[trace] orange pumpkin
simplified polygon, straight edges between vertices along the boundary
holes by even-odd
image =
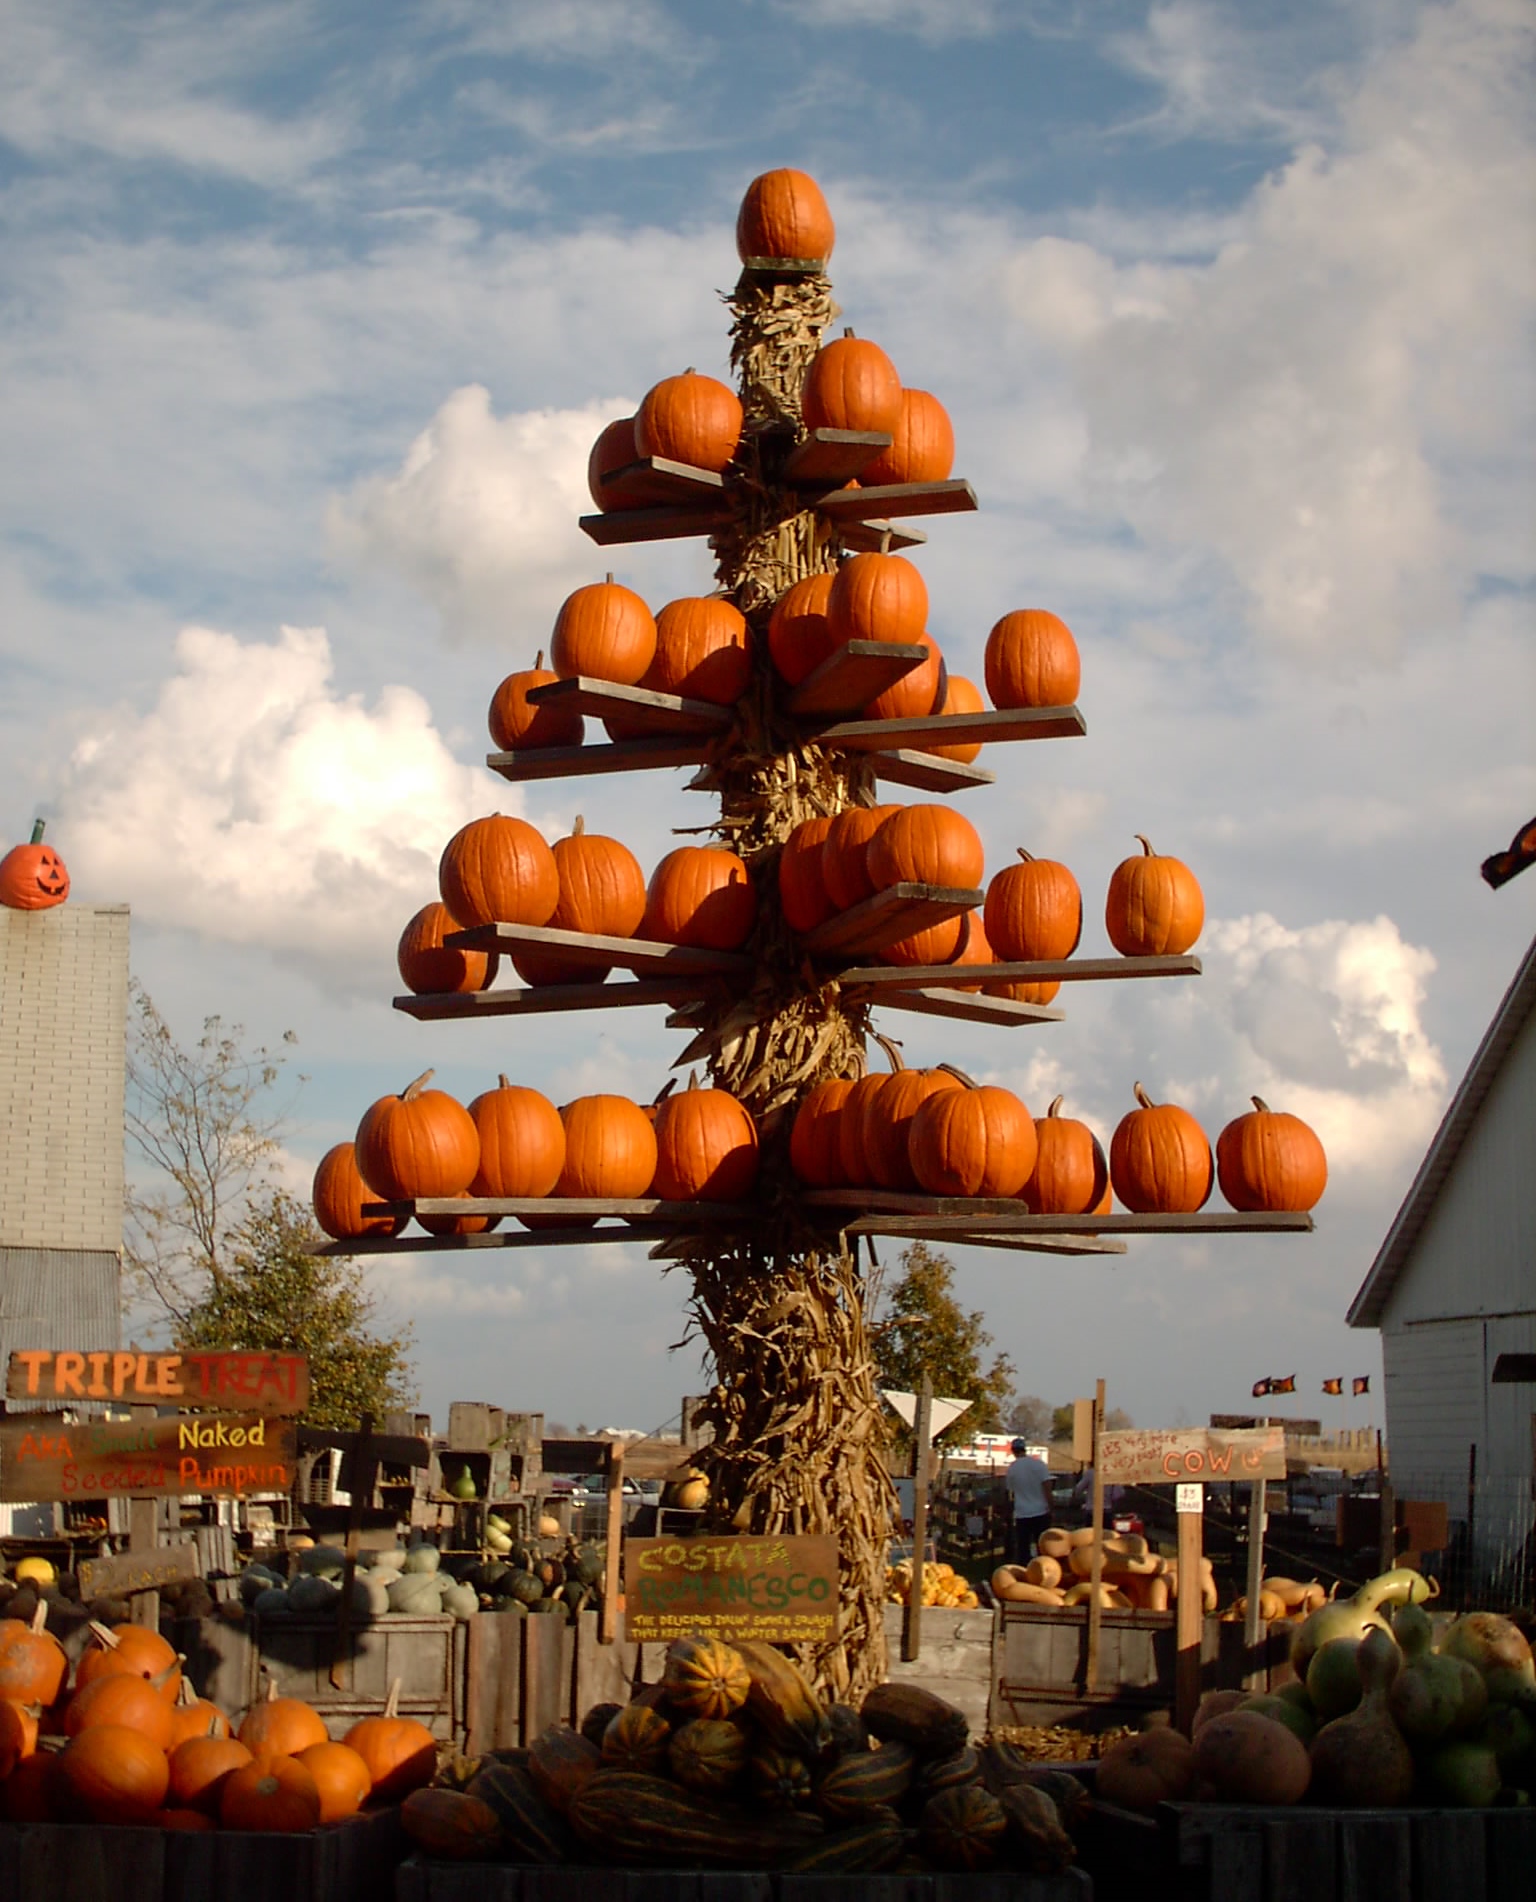
[[[640,684],[649,689],[721,705],[732,705],[746,690],[753,673],[751,636],[745,619],[734,603],[721,595],[686,597],[665,604],[656,617],[657,643],[655,656]]]
[[[429,1069],[397,1095],[379,1099],[363,1114],[355,1139],[356,1162],[365,1184],[384,1201],[456,1196],[472,1182],[480,1159],[477,1128],[464,1107],[443,1091],[426,1088],[433,1074]]]
[[[631,466],[640,459],[635,438],[635,416],[616,419],[605,425],[592,445],[587,466],[587,485],[594,504],[602,513],[637,506],[637,498],[626,494],[624,484],[605,483],[605,478]]]
[[[29,843],[14,846],[0,861],[0,905],[21,910],[37,910],[51,908],[66,902],[70,887],[69,874],[54,848],[43,843],[45,822],[40,818],[35,821]]]
[[[233,1771],[222,1786],[218,1820],[225,1829],[295,1834],[315,1828],[320,1821],[321,1803],[315,1780],[307,1767],[288,1754],[272,1754]]]
[[[635,443],[641,457],[659,457],[715,472],[723,472],[732,460],[741,435],[743,412],[739,398],[729,386],[689,368],[680,376],[665,378],[646,393],[635,419]]]
[[[736,224],[736,244],[740,260],[773,259],[817,260],[824,263],[832,255],[835,233],[832,217],[818,183],[806,173],[792,168],[780,168],[755,177],[743,197]]]
[[[74,1737],[93,1727],[128,1728],[154,1745],[162,1754],[172,1746],[174,1730],[170,1706],[153,1684],[136,1675],[118,1673],[97,1678],[73,1694],[64,1710],[63,1727],[66,1736]]]
[[[420,1213],[416,1218],[425,1232],[437,1236],[483,1233],[496,1229],[501,1216],[480,1211],[467,1211],[462,1213]],[[463,1191],[458,1200],[469,1200],[469,1191]]]
[[[1080,659],[1074,638],[1064,622],[1047,610],[1023,609],[1005,614],[992,628],[986,645],[984,666],[987,692],[998,709],[1069,705],[1076,701],[1081,679]]]
[[[91,1638],[77,1665],[74,1688],[77,1692],[100,1677],[115,1675],[132,1675],[153,1683],[160,1695],[173,1706],[178,1703],[182,1686],[179,1654],[160,1633],[143,1626],[125,1623],[114,1630],[94,1619],[89,1626]]]
[[[849,1186],[864,1186],[873,1182],[872,1165],[866,1149],[866,1137],[873,1105],[895,1079],[894,1065],[899,1060],[889,1046],[886,1053],[893,1066],[889,1072],[870,1071],[853,1083],[844,1100],[835,1125],[839,1156],[838,1165],[840,1176]]]
[[[886,821],[902,809],[896,804],[849,807],[834,817],[823,844],[821,874],[828,897],[836,910],[845,910],[871,896],[874,890],[867,867],[867,849],[870,842]]]
[[[361,1719],[346,1732],[343,1742],[361,1758],[370,1775],[374,1796],[396,1801],[431,1782],[437,1770],[437,1743],[430,1730],[416,1719],[398,1715],[399,1678],[391,1683],[383,1715]]]
[[[1320,1200],[1327,1183],[1327,1159],[1321,1141],[1307,1123],[1292,1114],[1272,1111],[1262,1099],[1253,1096],[1254,1111],[1239,1115],[1220,1132],[1216,1147],[1218,1177],[1222,1193],[1233,1208],[1240,1211],[1308,1211]]]
[[[919,644],[927,626],[929,604],[927,588],[920,571],[902,555],[871,551],[853,555],[840,566],[827,599],[827,626],[833,649],[855,639],[896,644]]]
[[[216,1818],[194,1810],[175,1808],[161,1808],[148,1819],[149,1826],[159,1830],[183,1833],[203,1833],[216,1831],[218,1826]]]
[[[232,1735],[232,1727],[227,1716],[209,1700],[198,1697],[187,1680],[183,1678],[180,1692],[172,1713],[174,1739],[176,1744],[194,1737],[228,1737]]]
[[[319,1821],[323,1824],[342,1820],[356,1813],[367,1799],[372,1788],[371,1774],[363,1758],[347,1744],[327,1741],[310,1745],[298,1753],[296,1758],[310,1773],[315,1782],[320,1801]]]
[[[798,685],[830,656],[835,646],[827,621],[827,606],[835,576],[831,571],[811,575],[792,584],[776,601],[769,617],[767,636],[770,658],[779,675],[790,685]]]
[[[984,914],[988,938],[998,959],[1013,961],[1052,961],[1070,958],[1081,940],[1083,909],[1079,883],[1066,866],[1052,860],[1035,858],[1022,847],[1016,849],[1020,864],[999,870],[988,886]]]
[[[699,1089],[691,1078],[688,1088],[661,1102],[654,1123],[658,1153],[651,1192],[665,1200],[739,1201],[749,1195],[757,1179],[760,1160],[756,1127],[750,1115],[734,1096],[718,1088]]]
[[[984,984],[980,987],[985,995],[1007,998],[1014,1001],[1039,1005],[1049,1004],[1061,990],[1060,980],[1037,981],[1015,980],[996,980]]]
[[[486,952],[444,947],[444,937],[461,929],[459,922],[439,900],[422,907],[405,926],[397,947],[397,965],[406,988],[414,994],[442,994],[478,991],[487,987],[491,960]]]
[[[947,672],[941,650],[926,630],[918,638],[917,644],[925,648],[928,659],[887,688],[864,708],[862,716],[867,719],[899,719],[924,717],[938,712],[943,704],[947,687]]]
[[[237,1770],[252,1764],[253,1758],[250,1749],[232,1737],[205,1735],[186,1739],[176,1744],[169,1756],[169,1798],[176,1806],[217,1815],[224,1781]]]
[[[622,1096],[598,1094],[575,1099],[560,1110],[566,1141],[566,1157],[553,1194],[559,1198],[634,1198],[646,1196],[655,1173],[658,1146],[651,1121],[637,1104]],[[527,1228],[559,1226],[590,1226],[596,1217],[546,1217],[526,1215],[519,1218]]]
[[[1188,867],[1176,858],[1155,854],[1147,838],[1137,834],[1143,855],[1122,861],[1112,876],[1106,901],[1106,930],[1117,951],[1126,956],[1181,955],[1196,943],[1204,922],[1204,903],[1200,885]]]
[[[334,1239],[343,1240],[371,1234],[398,1235],[407,1224],[407,1216],[363,1216],[363,1204],[377,1201],[377,1194],[366,1186],[357,1167],[353,1142],[344,1142],[328,1151],[317,1167],[312,1185],[312,1205],[318,1227]]]
[[[1185,1735],[1169,1726],[1161,1726],[1117,1741],[1100,1757],[1096,1788],[1105,1800],[1122,1808],[1152,1814],[1163,1801],[1181,1801],[1192,1794],[1195,1781],[1194,1747]]]
[[[39,1601],[30,1623],[17,1618],[0,1618],[0,1699],[25,1705],[38,1704],[46,1708],[56,1701],[68,1670],[68,1659],[57,1639],[45,1629],[47,1604]]]
[[[876,891],[907,881],[964,891],[979,886],[984,872],[984,848],[975,827],[953,808],[935,803],[921,803],[901,808],[871,837],[866,854],[867,875]]]
[[[952,961],[955,966],[982,967],[991,965],[996,958],[986,932],[983,914],[973,909],[962,921],[964,927],[959,947]],[[951,988],[973,992],[981,992],[984,986],[980,981],[968,983],[954,981]]]
[[[1023,1102],[1010,1091],[961,1078],[964,1088],[932,1094],[918,1106],[909,1131],[909,1156],[914,1175],[923,1190],[935,1195],[1005,1197],[1018,1196],[1033,1171],[1038,1147],[1033,1120]]]
[[[823,346],[809,365],[802,391],[802,416],[807,429],[830,428],[845,430],[894,433],[901,418],[901,385],[897,370],[885,352],[873,343],[856,337],[849,329],[843,337]]]
[[[584,818],[576,816],[571,834],[553,846],[559,888],[557,903],[547,922],[550,927],[593,935],[633,938],[643,918],[646,898],[645,876],[630,849],[614,838],[586,832]],[[517,973],[530,985],[603,982],[612,967],[574,961],[558,950],[520,945],[511,956]]]
[[[804,933],[813,930],[833,914],[834,908],[822,876],[823,846],[833,823],[832,817],[822,816],[805,821],[796,827],[781,847],[777,869],[780,902],[785,921],[793,931]]]
[[[654,869],[648,886],[646,908],[639,936],[660,942],[720,950],[737,950],[748,941],[756,918],[756,894],[744,862],[736,854],[716,847],[680,847],[667,854]]]
[[[862,1152],[869,1181],[883,1189],[914,1192],[919,1185],[910,1160],[909,1147],[912,1124],[921,1105],[933,1095],[962,1088],[958,1078],[950,1070],[901,1068],[885,1081],[885,1087],[868,1099],[863,1107]]]
[[[946,691],[938,711],[943,715],[956,717],[985,712],[985,703],[980,692],[968,678],[946,673]],[[974,762],[982,749],[982,741],[959,744],[924,744],[918,749],[926,753],[964,763]]]
[[[19,1764],[36,1752],[40,1713],[38,1706],[26,1706],[0,1699],[0,1780],[9,1777]]]
[[[495,1089],[481,1093],[467,1107],[480,1139],[480,1161],[469,1190],[472,1195],[489,1198],[542,1197],[553,1192],[564,1165],[566,1149],[565,1127],[555,1106],[537,1090],[513,1084],[503,1074]]]
[[[638,684],[655,655],[656,623],[647,605],[637,593],[615,582],[610,572],[602,583],[589,584],[572,592],[559,611],[551,640],[551,661],[558,678],[586,676],[626,685]]]
[[[1098,1211],[1109,1187],[1109,1166],[1101,1145],[1087,1124],[1060,1115],[1063,1097],[1054,1098],[1044,1118],[1036,1119],[1037,1155],[1035,1167],[1021,1194],[1032,1213],[1074,1215]]]
[[[832,1078],[815,1085],[802,1099],[791,1128],[790,1159],[792,1171],[799,1180],[813,1187],[848,1186],[842,1171],[839,1120],[855,1084],[852,1078]]]
[[[129,1725],[102,1723],[75,1734],[56,1760],[56,1774],[63,1808],[94,1823],[109,1825],[142,1825],[163,1805],[169,1784],[169,1767],[164,1750],[149,1736]]]
[[[968,938],[968,914],[961,914],[944,920],[880,948],[880,956],[886,963],[920,966],[950,964],[958,961]]]
[[[556,682],[560,676],[545,666],[542,649],[536,656],[533,667],[511,673],[498,685],[488,708],[488,726],[493,743],[499,751],[581,745],[586,729],[582,714],[572,707],[531,702],[527,696],[533,689]]]
[[[901,408],[892,430],[893,442],[861,470],[860,481],[865,486],[940,482],[949,478],[954,464],[955,442],[952,424],[942,403],[928,392],[907,387],[901,390]]]
[[[543,836],[527,821],[497,813],[471,822],[455,834],[443,851],[439,867],[440,894],[450,914],[468,930],[494,922],[546,926],[559,900],[559,880],[555,859]]]
[[[1110,1150],[1110,1172],[1114,1191],[1129,1210],[1139,1213],[1192,1213],[1203,1207],[1210,1194],[1214,1172],[1210,1143],[1194,1117],[1178,1105],[1155,1105],[1139,1082],[1134,1089],[1139,1108],[1127,1113],[1115,1130]]]
[[[250,1706],[237,1731],[238,1740],[248,1746],[258,1764],[269,1757],[289,1757],[313,1743],[326,1741],[328,1735],[324,1721],[314,1707],[300,1699],[277,1696],[276,1679],[269,1679],[267,1695]]]

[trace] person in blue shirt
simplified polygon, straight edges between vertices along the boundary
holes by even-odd
[[[1028,1455],[1026,1441],[1016,1437],[1010,1444],[1015,1457],[1006,1471],[1003,1479],[1012,1504],[1012,1537],[1010,1547],[1010,1561],[1023,1566],[1033,1556],[1035,1543],[1051,1522],[1051,1474],[1046,1461]]]

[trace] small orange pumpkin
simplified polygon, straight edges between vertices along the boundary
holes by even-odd
[[[347,1732],[342,1741],[361,1758],[370,1775],[375,1796],[397,1801],[413,1790],[429,1785],[437,1769],[437,1743],[430,1730],[418,1720],[397,1714],[401,1680],[395,1679],[391,1684],[382,1716],[359,1719]]]
[[[866,719],[900,719],[925,717],[941,711],[947,689],[947,671],[942,653],[930,634],[924,631],[916,642],[927,651],[927,660],[895,682],[864,707],[862,717]]]
[[[786,924],[794,931],[804,933],[813,930],[833,914],[834,907],[825,885],[821,870],[823,846],[834,821],[827,815],[801,822],[781,846],[777,869],[780,902]]]
[[[680,847],[664,856],[653,871],[648,886],[646,908],[639,935],[658,942],[720,950],[736,950],[746,943],[756,920],[756,894],[745,864],[735,853],[716,847]]]
[[[545,667],[542,649],[537,655],[532,668],[512,672],[498,685],[488,708],[488,726],[493,743],[499,751],[581,745],[586,728],[582,714],[574,708],[554,704],[530,702],[528,696],[533,689],[555,683],[561,676]]]
[[[985,703],[981,694],[972,681],[965,677],[947,673],[945,694],[938,712],[945,716],[957,717],[984,712]],[[953,744],[924,743],[919,750],[939,757],[951,759],[959,763],[972,763],[983,749],[981,741]]]
[[[760,1161],[757,1130],[752,1118],[734,1096],[719,1088],[698,1088],[692,1077],[687,1088],[661,1102],[654,1121],[658,1153],[651,1192],[667,1201],[738,1201],[749,1195],[757,1179]]]
[[[842,1171],[839,1120],[854,1087],[854,1078],[832,1078],[815,1085],[802,1099],[791,1128],[790,1165],[797,1178],[812,1187],[847,1187],[847,1178]]]
[[[43,842],[45,822],[40,818],[35,821],[29,843],[14,846],[0,861],[0,905],[20,910],[37,910],[51,908],[66,902],[70,888],[69,875],[57,852]]]
[[[557,841],[552,849],[558,877],[558,900],[547,922],[550,927],[593,935],[629,938],[635,935],[645,911],[646,885],[643,869],[628,848],[614,838],[586,832],[583,816],[577,815],[570,836]],[[558,950],[519,945],[511,959],[519,975],[530,985],[603,982],[612,967],[575,961]]]
[[[1193,1213],[1203,1207],[1210,1194],[1214,1172],[1210,1143],[1194,1117],[1177,1105],[1156,1105],[1138,1081],[1134,1089],[1139,1108],[1127,1113],[1115,1130],[1110,1150],[1110,1172],[1114,1191],[1129,1210],[1138,1213]]]
[[[484,990],[489,980],[491,958],[484,952],[444,946],[444,938],[462,927],[441,901],[433,901],[420,909],[405,926],[397,946],[397,966],[406,988],[416,995],[458,993]]]
[[[537,1090],[513,1084],[503,1074],[496,1089],[481,1093],[467,1107],[480,1139],[480,1161],[469,1190],[472,1195],[489,1198],[545,1196],[553,1192],[564,1165],[566,1149],[565,1127],[555,1106]]]
[[[729,386],[689,368],[680,376],[667,377],[653,387],[643,399],[635,419],[635,442],[641,457],[664,458],[714,472],[723,472],[730,464],[740,438],[744,414],[739,398]]]
[[[963,1089],[933,1093],[918,1106],[909,1131],[909,1159],[922,1190],[934,1195],[1004,1197],[1018,1196],[1034,1169],[1038,1143],[1029,1110],[1015,1094],[996,1086],[980,1086],[962,1075]]]
[[[187,1739],[177,1744],[169,1755],[169,1800],[177,1806],[217,1815],[223,1785],[228,1776],[254,1762],[251,1750],[234,1738],[206,1735]]]
[[[90,1640],[77,1665],[74,1688],[77,1692],[100,1677],[112,1675],[133,1675],[152,1683],[167,1703],[176,1705],[182,1689],[181,1658],[172,1645],[154,1629],[126,1623],[114,1629],[93,1619],[89,1626]]]
[[[338,1821],[356,1813],[367,1799],[372,1788],[371,1774],[362,1757],[346,1743],[328,1741],[307,1746],[295,1757],[310,1773],[315,1782],[320,1801],[319,1821],[323,1824]]]
[[[790,685],[798,685],[829,657],[836,647],[827,621],[827,606],[835,576],[831,571],[814,574],[795,582],[776,600],[769,619],[767,639],[770,657],[779,675]]]
[[[326,1741],[328,1736],[324,1720],[313,1706],[300,1699],[279,1696],[275,1679],[269,1678],[266,1696],[251,1705],[237,1731],[237,1739],[249,1748],[258,1764],[270,1757],[290,1757],[311,1744]]]
[[[41,1712],[38,1706],[25,1706],[6,1700],[0,1700],[0,1782],[10,1776],[20,1764],[36,1751]]]
[[[495,922],[546,926],[559,900],[559,879],[555,859],[543,836],[525,820],[497,813],[471,822],[458,831],[444,848],[439,867],[439,891],[449,913],[467,930]]]
[[[163,1753],[173,1744],[173,1728],[170,1706],[152,1683],[136,1675],[117,1673],[94,1679],[72,1695],[64,1710],[63,1725],[66,1736],[75,1737],[94,1727],[129,1728]]]
[[[1234,1209],[1241,1211],[1308,1211],[1320,1200],[1327,1183],[1327,1163],[1323,1145],[1309,1125],[1293,1114],[1271,1111],[1263,1100],[1255,1096],[1253,1111],[1238,1116],[1221,1131],[1215,1148],[1220,1190]]]
[[[894,365],[882,349],[848,330],[843,337],[821,347],[809,366],[802,391],[802,415],[807,429],[830,428],[845,430],[894,433],[901,418],[901,382]]]
[[[733,602],[721,595],[684,597],[665,604],[656,616],[657,636],[656,653],[640,684],[649,689],[721,705],[732,705],[745,692],[753,673],[751,636],[745,619]]]
[[[312,1206],[318,1226],[333,1239],[344,1240],[372,1234],[398,1235],[407,1224],[406,1216],[363,1216],[363,1204],[378,1201],[378,1195],[365,1184],[356,1164],[354,1142],[344,1142],[331,1148],[317,1166],[312,1187]]]
[[[753,178],[743,198],[736,223],[736,247],[743,263],[755,258],[817,260],[824,263],[832,254],[835,237],[834,223],[820,187],[810,175],[792,168],[779,168]]]
[[[896,804],[849,807],[834,817],[823,844],[821,874],[827,894],[836,910],[845,910],[871,896],[875,890],[867,868],[867,851],[870,842],[885,822],[901,810]]]
[[[1060,1115],[1063,1097],[1054,1098],[1044,1118],[1036,1119],[1037,1155],[1035,1167],[1021,1194],[1032,1213],[1074,1215],[1098,1211],[1109,1188],[1109,1166],[1101,1145],[1087,1124]]]
[[[580,587],[567,598],[558,613],[551,641],[551,661],[558,678],[586,676],[626,685],[638,684],[655,655],[656,623],[643,599],[608,574],[603,582]]]
[[[932,483],[947,480],[953,468],[955,449],[953,426],[941,401],[926,391],[902,387],[900,412],[892,429],[893,441],[889,448],[883,450],[860,472],[860,482],[866,486]]]
[[[226,1715],[208,1699],[198,1697],[187,1678],[183,1678],[177,1700],[172,1712],[174,1738],[177,1743],[192,1737],[228,1737],[232,1735],[232,1727]]]
[[[456,1196],[469,1187],[479,1165],[479,1139],[475,1124],[463,1106],[445,1092],[426,1088],[433,1074],[429,1069],[397,1095],[379,1099],[363,1114],[355,1139],[356,1164],[366,1185],[385,1201]]]
[[[1120,864],[1112,875],[1106,901],[1105,925],[1112,944],[1124,956],[1181,955],[1196,943],[1204,922],[1204,902],[1200,885],[1188,867],[1175,858],[1156,854],[1145,836],[1136,835],[1143,849],[1140,857],[1131,857]]]
[[[1016,849],[1020,864],[1000,869],[988,886],[984,914],[988,938],[998,959],[1013,961],[1054,961],[1069,958],[1081,940],[1083,909],[1080,885],[1067,867],[1055,861],[1035,858],[1022,847]]]
[[[290,1755],[272,1754],[233,1771],[222,1785],[218,1820],[225,1829],[295,1834],[315,1828],[320,1821],[321,1803],[316,1781],[306,1766]]]
[[[1065,623],[1048,610],[1022,609],[1003,615],[989,633],[984,661],[986,688],[994,706],[1000,709],[1068,705],[1076,701],[1081,681],[1080,661],[1075,640]]]
[[[58,1782],[65,1807],[95,1823],[111,1825],[142,1825],[163,1805],[169,1784],[169,1766],[164,1750],[152,1737],[126,1724],[100,1723],[74,1734],[55,1762]]]
[[[829,636],[834,649],[854,639],[895,644],[919,644],[927,626],[929,604],[927,588],[920,571],[902,555],[873,551],[853,555],[840,566],[828,596],[826,612]]]
[[[26,1705],[37,1704],[47,1708],[56,1701],[68,1670],[68,1659],[57,1639],[45,1629],[48,1605],[40,1600],[29,1623],[18,1618],[0,1618],[0,1699]]]
[[[980,885],[984,870],[984,846],[974,826],[952,807],[930,802],[901,807],[871,838],[866,853],[866,870],[871,883],[877,891],[906,881],[967,891]]]

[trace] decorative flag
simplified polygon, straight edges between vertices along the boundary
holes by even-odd
[[[1326,1379],[1322,1382],[1322,1392],[1328,1395],[1341,1396],[1343,1389],[1343,1381],[1341,1376],[1336,1378]]]
[[[1280,1378],[1273,1378],[1270,1382],[1269,1391],[1274,1394],[1290,1394],[1296,1391],[1297,1375]]]
[[[1369,1377],[1354,1377],[1352,1381],[1352,1394],[1357,1397],[1369,1393],[1370,1389],[1370,1382]]]
[[[1516,832],[1508,850],[1496,853],[1481,863],[1481,875],[1490,887],[1496,889],[1536,862],[1536,818]]]
[[[1267,1378],[1254,1382],[1252,1389],[1252,1397],[1257,1398],[1269,1395],[1273,1390],[1273,1382]]]

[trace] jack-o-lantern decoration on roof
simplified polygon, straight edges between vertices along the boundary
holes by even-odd
[[[19,910],[42,910],[64,903],[70,891],[69,875],[62,860],[54,849],[43,842],[44,820],[37,819],[29,843],[15,846],[0,861],[0,904]]]

